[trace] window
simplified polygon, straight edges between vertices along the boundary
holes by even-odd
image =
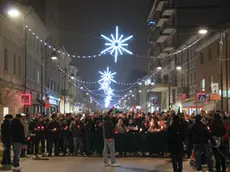
[[[21,57],[18,57],[18,76],[21,76]]]
[[[37,84],[41,83],[40,82],[40,73],[41,72],[37,71]]]
[[[8,67],[9,57],[9,53],[8,49],[5,48],[4,51],[4,71],[8,71]]]
[[[201,87],[202,85],[202,90],[204,93],[205,89],[205,78],[203,78],[202,80]]]
[[[209,46],[208,51],[208,60],[210,61],[212,58],[212,50]]]
[[[13,54],[13,74],[16,75],[17,74],[17,70],[16,66],[17,62],[16,56],[17,55]]]
[[[41,51],[40,50],[40,43],[38,39],[36,40],[37,44],[37,52]]]
[[[52,91],[53,88],[53,80],[51,80],[51,82],[50,87]]]
[[[220,49],[219,42],[218,41],[216,45],[217,49],[216,53],[217,51],[217,57],[221,56],[220,55]]]
[[[36,74],[37,72],[35,67],[34,66],[33,73],[33,79],[35,82],[36,78]]]
[[[29,67],[29,71],[27,73],[29,72],[29,79],[32,79],[33,72],[31,64]]]
[[[46,85],[48,89],[49,87],[49,78],[47,78],[47,84]]]
[[[200,64],[204,64],[204,53],[202,51],[200,54]]]
[[[32,36],[32,39],[33,43],[32,44],[34,45],[32,45],[35,50],[36,46],[36,40],[35,36]]]
[[[56,82],[54,82],[54,91],[56,91]]]
[[[212,92],[213,80],[213,76],[210,76],[210,89]]]

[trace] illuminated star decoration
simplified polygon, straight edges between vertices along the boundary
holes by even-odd
[[[102,83],[107,84],[105,83],[110,84],[111,82],[115,82],[115,83],[117,82],[113,79],[115,74],[116,74],[116,72],[112,73],[109,69],[109,67],[107,67],[107,70],[103,72],[99,71],[100,75],[101,73],[101,79],[97,82]]]
[[[109,53],[114,56],[115,60],[115,64],[117,62],[117,58],[119,54],[122,55],[123,55],[124,51],[125,52],[131,55],[132,55],[132,52],[128,50],[125,48],[123,48],[128,46],[128,44],[126,43],[124,43],[134,37],[132,35],[126,38],[122,38],[125,36],[122,34],[119,36],[118,30],[118,26],[116,26],[116,33],[115,38],[113,34],[111,34],[111,38],[109,38],[103,35],[101,35],[104,39],[108,41],[109,42],[105,43],[105,46],[109,46],[109,47],[102,51],[101,54],[103,54],[107,52],[111,52]]]
[[[112,73],[113,72],[109,71],[109,67],[107,67],[107,70],[103,72],[99,71],[100,75],[101,73],[101,79],[97,82],[101,85],[100,86],[99,90],[103,90],[104,91],[105,97],[104,104],[105,102],[105,108],[107,108],[109,106],[112,99],[112,95],[114,95],[113,91],[114,91],[110,86],[111,82],[115,82],[115,83],[117,82],[113,79],[115,74],[116,74],[116,72]]]

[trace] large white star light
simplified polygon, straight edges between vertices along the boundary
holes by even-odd
[[[110,54],[114,56],[115,60],[115,64],[117,62],[117,58],[119,54],[122,55],[123,55],[123,52],[125,52],[131,55],[132,55],[132,52],[128,50],[125,48],[123,48],[128,46],[128,44],[126,43],[124,43],[134,37],[132,35],[126,38],[122,38],[125,36],[122,34],[119,36],[118,30],[118,26],[116,26],[116,33],[115,38],[113,34],[111,34],[111,38],[106,37],[105,35],[101,35],[104,39],[108,41],[109,42],[105,43],[105,46],[109,46],[109,47],[102,51],[101,54],[108,52],[110,52]]]
[[[101,79],[97,82],[100,84],[108,84],[108,86],[111,82],[115,82],[115,83],[117,82],[113,79],[115,74],[116,74],[116,72],[112,73],[109,69],[109,67],[107,67],[107,70],[103,72],[99,71],[100,75],[101,73]]]

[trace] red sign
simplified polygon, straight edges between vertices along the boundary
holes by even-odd
[[[31,94],[20,94],[20,105],[26,106],[30,106],[32,104],[31,99]]]
[[[184,100],[188,97],[187,96],[186,94],[179,94],[179,99],[183,101]]]
[[[50,108],[50,100],[48,96],[47,95],[45,102],[45,108],[48,109]]]

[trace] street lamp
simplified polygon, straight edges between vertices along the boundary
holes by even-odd
[[[198,32],[199,34],[204,35],[208,33],[209,32],[205,29],[200,29]]]
[[[15,18],[19,17],[20,13],[18,9],[14,8],[10,8],[12,9],[9,9],[7,13],[8,13],[8,14],[11,18]]]
[[[72,73],[70,77],[73,81],[75,78],[74,74]]]
[[[182,70],[182,67],[178,65],[176,68],[177,71],[178,69],[178,71]]]
[[[159,66],[158,65],[157,70],[162,70],[162,68],[163,67]]]
[[[51,59],[53,60],[57,60],[58,59],[57,54],[54,50],[51,55]]]

